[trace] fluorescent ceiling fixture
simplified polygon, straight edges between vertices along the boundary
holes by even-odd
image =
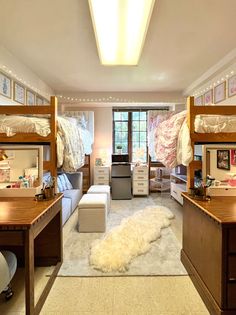
[[[137,65],[139,60],[150,20],[155,0],[89,0],[89,5],[93,23],[100,61],[104,65]]]

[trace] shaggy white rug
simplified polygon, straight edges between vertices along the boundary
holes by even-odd
[[[92,242],[90,256],[89,260],[92,267],[103,272],[111,272],[115,271],[124,272],[128,270],[130,262],[137,256],[144,254],[150,250],[152,242],[158,239],[161,235],[161,229],[170,226],[170,219],[174,219],[174,215],[170,212],[168,208],[161,206],[150,206],[137,212],[133,215],[127,218],[123,219],[120,225],[114,228],[104,235],[103,239],[98,239]]]

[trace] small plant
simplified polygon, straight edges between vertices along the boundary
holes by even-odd
[[[118,149],[122,149],[122,145],[117,145],[116,148]]]

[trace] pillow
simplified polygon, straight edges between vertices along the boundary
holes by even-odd
[[[63,190],[64,190],[60,179],[58,175],[57,180],[57,187],[59,192],[63,192]]]
[[[63,190],[68,190],[73,189],[73,187],[69,180],[68,179],[66,175],[67,174],[62,174],[57,177],[60,179],[61,184],[63,188]]]

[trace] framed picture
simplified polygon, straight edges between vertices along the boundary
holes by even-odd
[[[217,168],[219,169],[230,170],[230,150],[217,150]]]
[[[230,97],[236,95],[236,75],[232,76],[232,77],[228,79],[228,97]]]
[[[225,81],[221,83],[214,88],[214,102],[215,104],[220,102],[224,100],[226,97],[226,81]]]
[[[11,98],[11,79],[3,73],[1,71],[0,73],[0,94],[1,94],[6,97]]]
[[[17,82],[14,82],[14,98],[13,96],[14,101],[18,102],[19,103],[24,104],[25,102],[25,87]]]
[[[231,154],[230,161],[231,166],[232,165],[236,165],[236,150],[230,150],[230,156]]]
[[[195,98],[195,105],[203,105],[203,102],[202,95]]]
[[[29,105],[35,105],[35,96],[34,92],[30,90],[26,90],[26,104]]]
[[[100,158],[96,158],[95,163],[96,166],[102,166],[102,159]]]
[[[204,104],[207,105],[212,104],[213,102],[213,93],[212,89],[210,90],[204,94]]]
[[[36,104],[39,105],[43,105],[43,98],[41,96],[37,95],[36,98]]]

